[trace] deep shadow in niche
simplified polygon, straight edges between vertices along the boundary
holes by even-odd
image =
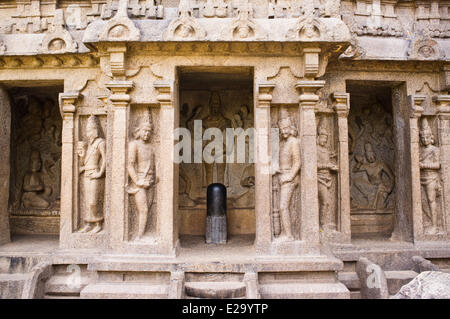
[[[390,237],[394,229],[397,196],[396,147],[396,129],[394,122],[392,100],[392,92],[390,84],[379,82],[362,82],[352,81],[347,83],[347,90],[350,94],[351,100],[350,112],[348,117],[349,147],[350,188],[351,200],[351,230],[353,239],[386,239]]]
[[[188,129],[191,134],[191,155],[192,163],[180,163],[179,170],[178,211],[180,224],[179,231],[182,247],[193,247],[197,245],[203,245],[205,241],[206,215],[206,192],[207,186],[213,183],[220,183],[225,185],[227,189],[227,216],[228,246],[238,245],[253,246],[255,231],[255,213],[254,208],[255,188],[255,168],[249,157],[249,136],[236,134],[234,138],[234,147],[235,157],[232,163],[224,161],[226,157],[225,132],[226,128],[243,129],[243,135],[247,129],[254,127],[253,92],[253,69],[248,67],[225,67],[221,68],[213,67],[179,68],[179,126]],[[204,157],[201,163],[194,163],[194,139],[203,137],[194,135],[195,120],[201,120],[201,130],[202,134],[209,128],[216,128],[223,132],[224,140],[223,153],[215,154],[215,158],[222,157],[223,163],[206,163]],[[238,163],[237,152],[237,145],[239,139],[245,143],[245,161]],[[215,138],[201,142],[202,150]]]

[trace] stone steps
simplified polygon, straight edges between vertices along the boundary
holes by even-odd
[[[392,295],[396,294],[402,286],[410,282],[414,277],[418,275],[415,271],[409,270],[403,270],[401,271],[384,271],[386,278],[388,286],[389,294]],[[360,287],[360,283],[358,275],[354,272],[338,272],[338,280],[341,282],[350,290],[352,299],[360,298],[359,293]]]
[[[80,298],[85,299],[164,299],[168,298],[169,286],[162,284],[136,283],[119,282],[115,283],[100,283],[90,284],[81,290],[80,294]]]
[[[47,295],[47,293],[44,297],[44,299],[80,299],[80,296],[78,295],[73,295],[75,296],[69,295]]]
[[[259,284],[259,291],[262,299],[326,299],[330,298],[339,299],[346,299],[350,298],[350,294],[347,288],[341,282],[330,283],[300,282],[279,282],[275,283]]]
[[[185,282],[185,289],[186,297],[191,298],[205,298],[224,299],[241,298],[245,298],[246,294],[246,287],[245,283],[236,281],[228,281],[218,282],[209,281],[205,282]]]
[[[15,273],[11,274],[0,274],[0,299],[18,299],[22,298],[23,289],[27,281],[30,278],[30,274],[26,273]]]

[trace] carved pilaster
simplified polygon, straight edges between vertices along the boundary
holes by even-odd
[[[8,91],[2,86],[0,86],[0,148],[2,155],[2,162],[0,162],[0,179],[2,182],[0,185],[0,245],[10,242],[10,236],[9,215],[8,208],[10,188],[10,176],[11,172],[10,161],[11,125],[11,108]]]
[[[255,169],[255,202],[256,224],[256,232],[255,245],[258,250],[263,251],[269,247],[272,239],[271,214],[271,196],[266,195],[271,192],[271,171],[270,166],[271,162],[269,157],[270,151],[270,106],[272,99],[272,95],[275,85],[271,83],[260,83],[258,86],[257,107],[255,109],[255,123],[256,135],[255,152],[256,156]]]
[[[60,244],[63,248],[68,245],[70,236],[75,229],[75,221],[78,220],[77,216],[73,216],[74,208],[74,195],[73,186],[75,169],[74,171],[74,125],[75,113],[77,109],[76,104],[80,96],[80,92],[68,92],[59,94],[60,110],[63,119],[62,132],[62,146],[61,169],[61,203],[60,216],[61,220],[60,225]]]
[[[408,97],[410,105],[411,111],[410,121],[411,165],[412,191],[413,228],[414,240],[423,240],[423,219],[421,197],[420,168],[420,155],[419,120],[424,110],[423,109],[422,104],[427,97],[423,95],[413,95]]]
[[[350,107],[350,98],[349,93],[335,92],[332,97],[335,103],[334,108],[337,115],[338,137],[338,159],[339,163],[338,182],[338,223],[337,228],[342,234],[345,241],[348,242],[351,240],[350,204],[349,160],[348,157],[348,124],[347,119]]]
[[[443,213],[443,227],[448,239],[450,232],[450,158],[450,95],[438,95],[435,100],[437,108],[438,122],[438,129],[440,148],[441,177],[443,183],[442,187],[443,205],[444,209],[442,209]]]
[[[160,108],[159,116],[160,136],[161,140],[160,145],[161,150],[160,155],[160,165],[158,172],[160,182],[158,194],[158,219],[160,239],[161,244],[160,251],[168,254],[172,252],[177,245],[178,235],[177,222],[178,196],[178,173],[177,171],[178,167],[175,163],[173,158],[174,140],[174,130],[177,125],[173,100],[173,91],[171,83],[158,82],[153,85],[158,94],[157,98]]]
[[[312,244],[320,242],[319,231],[319,218],[318,199],[317,176],[317,163],[316,126],[315,111],[319,98],[317,91],[325,85],[325,81],[300,81],[294,86],[300,93],[299,97],[301,137],[302,150],[301,153],[301,160],[302,164],[301,171],[301,229],[301,239]]]
[[[126,148],[127,134],[128,108],[131,96],[127,93],[133,88],[133,81],[111,81],[105,85],[111,91],[110,100],[113,106],[113,120],[112,149],[111,178],[112,182],[111,189],[111,209],[110,214],[111,228],[111,241],[112,245],[120,245],[125,239],[125,231],[127,228],[128,221],[125,209],[125,186],[127,181],[126,166]]]

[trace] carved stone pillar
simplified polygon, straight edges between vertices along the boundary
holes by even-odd
[[[106,84],[107,88],[111,91],[110,100],[113,106],[113,120],[112,149],[111,178],[111,195],[110,225],[111,243],[113,247],[122,244],[122,242],[127,240],[126,236],[126,231],[128,224],[127,212],[125,210],[126,194],[125,187],[128,176],[126,172],[126,158],[127,124],[128,110],[130,99],[128,92],[133,86],[133,81],[112,81]]]
[[[0,149],[2,156],[2,160],[0,164],[0,179],[2,182],[0,186],[0,245],[10,241],[10,233],[9,220],[8,205],[10,181],[10,140],[11,130],[10,132],[11,124],[11,106],[9,102],[8,92],[2,87],[0,87]]]
[[[61,197],[60,220],[60,246],[63,248],[70,246],[70,238],[72,233],[75,229],[76,225],[74,224],[77,219],[77,216],[73,216],[74,208],[74,193],[73,189],[74,177],[74,123],[76,108],[77,110],[76,103],[80,96],[79,92],[68,92],[59,94],[60,109],[63,120],[62,133],[62,144],[61,167]]]
[[[350,107],[349,93],[334,93],[333,98],[335,102],[334,108],[337,114],[338,144],[338,161],[339,166],[338,181],[338,224],[337,230],[342,233],[343,239],[347,242],[351,242],[350,200],[349,162],[348,153],[348,124],[347,119]]]
[[[272,99],[272,93],[275,85],[268,83],[260,83],[258,87],[257,107],[255,109],[255,123],[256,135],[255,152],[256,156],[255,169],[255,205],[256,223],[255,246],[258,251],[265,251],[270,245],[272,240],[271,211],[271,196],[267,196],[271,193],[271,162],[269,157],[270,151],[270,130],[271,126],[270,119],[270,106]]]
[[[315,244],[320,242],[319,229],[318,187],[317,184],[317,163],[316,126],[315,111],[319,98],[316,91],[325,85],[325,81],[299,81],[295,86],[300,92],[299,101],[300,115],[301,161],[302,162],[301,173],[301,239],[309,244]]]
[[[160,108],[159,120],[161,141],[160,142],[160,165],[158,173],[160,181],[158,195],[158,221],[159,227],[160,253],[172,254],[177,245],[178,237],[177,220],[178,198],[178,174],[176,170],[178,168],[173,159],[175,121],[176,117],[173,99],[172,85],[168,83],[155,83],[154,86],[158,93],[157,98]]]
[[[423,112],[422,104],[426,97],[422,95],[409,96],[409,101],[411,109],[410,125],[411,161],[412,197],[413,233],[414,241],[423,240],[423,220],[420,175],[420,139],[419,135],[420,129],[419,124],[419,120]]]
[[[448,239],[450,236],[450,155],[450,95],[438,95],[435,101],[436,102],[438,119],[438,130],[440,146],[441,176],[443,184],[442,186],[443,206],[443,227]]]

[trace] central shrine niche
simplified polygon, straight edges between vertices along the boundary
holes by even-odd
[[[179,212],[181,219],[180,235],[203,235],[205,230],[206,202],[206,192],[207,186],[213,183],[221,183],[227,187],[228,233],[232,235],[254,234],[254,186],[255,182],[254,165],[249,158],[249,137],[244,136],[246,129],[254,127],[253,118],[253,92],[250,69],[244,69],[238,73],[228,72],[219,73],[205,72],[181,72],[180,91],[180,126],[188,129],[191,135],[191,153],[192,163],[180,163],[179,168]],[[216,128],[222,132],[224,139],[223,152],[212,154],[216,161],[209,164],[203,157],[201,163],[194,163],[194,145],[196,141],[202,145],[202,151],[206,151],[211,140],[200,140],[207,128]],[[227,145],[225,145],[227,128],[244,129],[234,137],[234,161],[230,163],[226,159]],[[245,138],[245,160],[240,162],[237,155],[237,142],[238,138]],[[194,134],[195,120],[201,120],[201,126],[197,130],[201,129],[201,136]]]
[[[370,236],[388,236],[392,233],[394,224],[396,193],[395,162],[395,148],[393,124],[392,105],[389,89],[382,89],[378,88],[368,92],[357,91],[351,92],[352,96],[349,118],[349,164],[351,181],[350,190],[352,230],[352,235],[357,237],[361,235]]]

